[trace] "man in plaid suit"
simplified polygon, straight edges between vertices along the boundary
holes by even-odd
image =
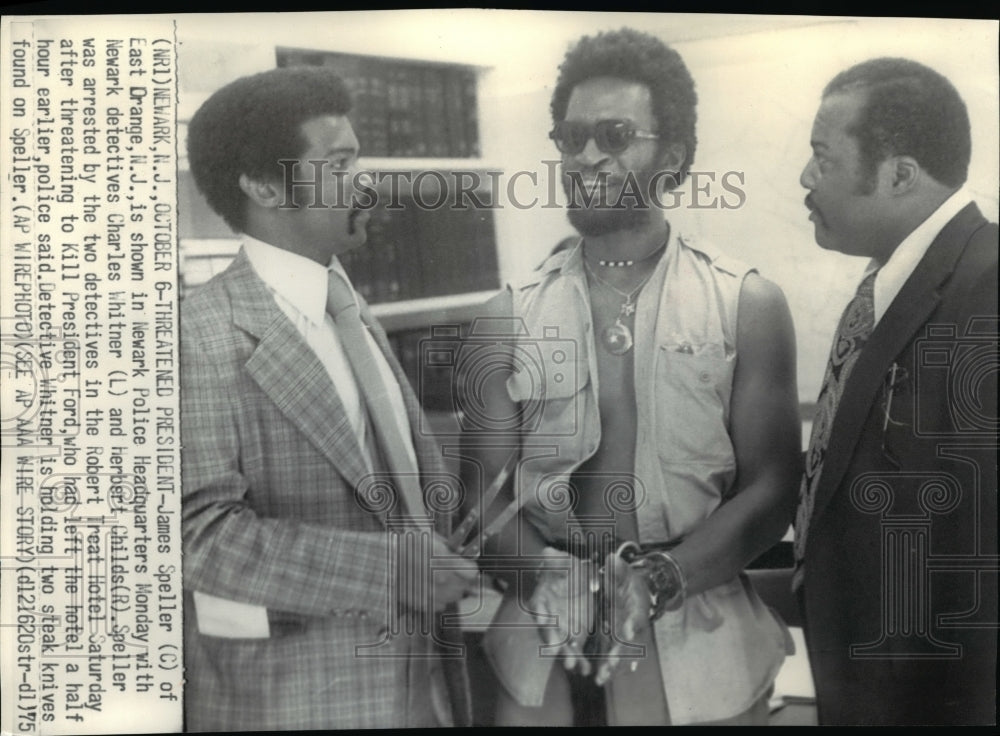
[[[244,240],[233,265],[184,301],[181,318],[186,690],[186,714],[188,730],[252,730],[435,726],[453,723],[452,699],[466,704],[463,676],[446,678],[431,617],[463,596],[476,579],[475,564],[448,552],[439,533],[424,526],[422,555],[399,554],[388,497],[369,482],[384,460],[359,376],[352,372],[346,335],[327,311],[327,285],[338,279],[350,284],[336,255],[365,244],[368,213],[354,204],[358,143],[347,117],[351,101],[342,81],[327,69],[278,69],[235,81],[214,94],[191,120],[188,143],[191,171],[209,203]],[[442,474],[440,452],[419,430],[419,406],[381,330],[351,289],[360,307],[377,369],[385,377],[394,420],[423,482]],[[293,185],[279,161],[296,160],[295,179],[312,185]],[[429,557],[435,557],[435,575],[428,573]]]

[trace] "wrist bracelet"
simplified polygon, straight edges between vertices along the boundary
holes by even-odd
[[[675,558],[666,551],[659,550],[643,553],[638,544],[629,541],[620,545],[615,553],[642,576],[650,596],[650,608],[649,615],[650,621],[654,621],[668,611],[678,610],[683,604],[686,596],[687,580],[683,570]]]
[[[665,612],[678,610],[683,605],[686,595],[687,581],[683,570],[675,558],[665,551],[654,551],[643,556],[636,564],[642,569],[651,599],[650,621],[655,621]]]

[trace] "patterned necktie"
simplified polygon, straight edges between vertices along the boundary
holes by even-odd
[[[795,523],[794,551],[796,567],[792,582],[793,592],[800,587],[804,576],[804,555],[810,518],[833,423],[842,393],[850,374],[874,328],[874,313],[873,290],[877,270],[864,278],[842,316],[836,332],[818,401],[805,462],[805,471],[801,485]]]
[[[402,500],[404,513],[410,516],[426,517],[418,471],[407,448],[388,389],[369,342],[367,330],[360,317],[359,308],[352,290],[344,279],[331,271],[328,282],[327,311],[334,319],[339,337],[350,364],[364,401],[369,427],[373,427],[378,441],[377,452],[385,462],[394,479],[394,484]],[[373,463],[379,467],[378,457],[372,457]]]

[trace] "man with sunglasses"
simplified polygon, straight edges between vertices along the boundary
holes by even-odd
[[[549,257],[525,282],[512,285],[492,302],[491,315],[512,317],[503,354],[509,370],[467,387],[496,419],[506,418],[521,461],[507,495],[522,505],[522,514],[484,555],[482,565],[500,569],[504,555],[518,560],[515,573],[497,572],[506,593],[483,644],[498,678],[497,725],[655,725],[767,723],[767,696],[786,653],[786,631],[739,574],[750,561],[781,539],[794,505],[800,446],[793,326],[780,289],[735,260],[680,233],[663,215],[664,196],[684,181],[695,151],[695,89],[680,55],[650,35],[625,29],[584,38],[567,54],[551,102],[570,221],[582,237]],[[510,451],[495,439],[470,433],[465,440],[487,479],[497,475]]]

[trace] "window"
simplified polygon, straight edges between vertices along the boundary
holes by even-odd
[[[462,193],[457,170],[472,172],[465,180],[485,183],[486,176],[475,176],[475,166],[480,155],[475,68],[461,65],[411,61],[280,47],[276,49],[277,66],[314,65],[332,67],[351,88],[355,104],[349,116],[360,142],[363,163],[382,178],[392,173],[399,185],[399,197],[388,210],[383,202],[373,210],[368,226],[368,245],[340,258],[358,291],[373,304],[483,291],[499,286],[493,209],[487,196],[475,198]]]

